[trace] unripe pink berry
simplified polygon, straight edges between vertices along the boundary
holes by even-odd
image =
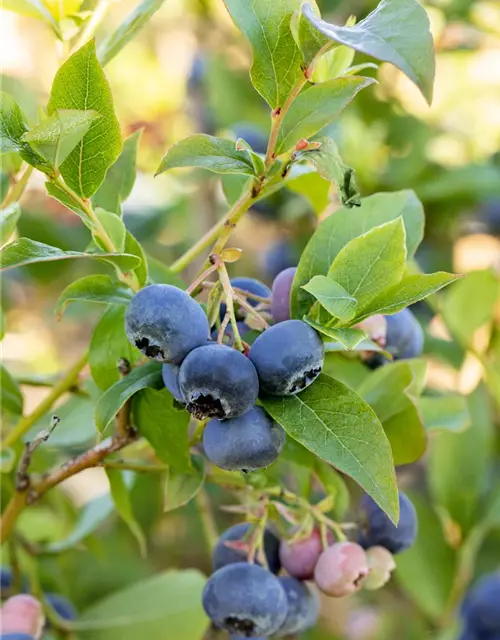
[[[335,597],[343,597],[354,593],[360,589],[364,580],[369,572],[367,560],[365,552],[359,544],[351,542],[340,542],[329,547],[320,555],[314,571],[314,579],[319,589],[327,595]]]
[[[281,541],[279,553],[282,566],[290,575],[301,580],[308,580],[312,578],[317,561],[323,550],[320,535],[317,530],[313,530],[310,537],[290,543],[285,540]]]
[[[391,573],[396,567],[394,559],[391,553],[385,548],[381,546],[375,546],[370,548],[366,551],[366,555],[369,569],[369,574],[363,583],[363,588],[370,590],[377,590],[386,584],[390,579]]]

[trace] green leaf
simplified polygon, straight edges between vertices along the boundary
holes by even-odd
[[[304,16],[301,10],[294,12],[291,21],[291,28],[293,36],[302,56],[304,67],[309,67],[311,63],[320,49],[329,43],[329,39],[314,27]],[[317,16],[320,17],[320,12],[316,0],[312,0],[311,4]],[[316,68],[325,55],[317,60],[315,68]]]
[[[14,450],[10,448],[3,448],[0,452],[0,474],[7,474],[11,472],[14,468],[16,463],[16,455]]]
[[[480,385],[468,399],[471,422],[470,427],[461,433],[443,431],[434,434],[431,442],[428,461],[428,482],[433,500],[446,511],[453,521],[459,524],[465,534],[478,522],[480,505],[490,488],[492,465],[494,458],[494,426],[491,402],[484,387]]]
[[[312,78],[313,82],[324,82],[330,79],[345,75],[354,60],[355,52],[352,48],[342,45],[340,45],[327,52],[319,58],[315,66]],[[302,14],[302,20],[308,24],[316,33],[320,33],[305,19]]]
[[[346,484],[341,476],[332,466],[315,457],[314,469],[327,494],[333,498],[333,511],[336,519],[341,521],[345,518],[350,502],[350,496]]]
[[[89,218],[87,213],[71,198],[61,188],[49,181],[48,180],[45,184],[47,191],[50,196],[58,201],[70,210],[77,214],[88,228],[92,229],[93,222]]]
[[[104,394],[100,397],[95,407],[95,417],[96,425],[101,433],[105,431],[107,427],[127,400],[140,390],[147,387],[160,388],[164,385],[161,378],[161,364],[154,362],[150,362],[135,369],[121,380],[117,382],[112,386],[108,388]]]
[[[201,601],[202,592],[206,579],[200,572],[193,570],[178,571],[174,570],[157,574],[110,595],[85,611],[78,621],[78,636],[85,640],[136,640],[141,637],[150,640],[162,640],[166,633],[174,640],[193,640],[202,636],[209,622],[204,613]]]
[[[449,394],[449,395],[433,397],[421,397],[418,402],[419,413],[428,432],[445,430],[451,432],[461,432],[467,429],[471,423],[471,418],[468,407],[466,397],[456,394]]]
[[[142,556],[146,557],[146,540],[144,534],[133,513],[131,501],[128,487],[125,481],[125,474],[128,473],[117,469],[106,469],[106,474],[110,484],[110,493],[114,503],[117,512],[128,527],[138,544]]]
[[[302,196],[307,199],[314,212],[318,215],[322,214],[330,201],[330,183],[316,172],[310,172],[298,176],[286,181],[286,187],[292,191]]]
[[[135,183],[136,175],[137,150],[142,132],[142,130],[138,130],[124,140],[122,151],[116,162],[109,168],[104,181],[92,198],[94,205],[115,213],[121,216],[122,212],[122,204],[129,196]]]
[[[292,290],[291,305],[292,317],[300,319],[307,313],[314,300],[310,294],[300,288],[316,275],[327,275],[329,268],[339,252],[348,242],[375,227],[402,216],[405,223],[407,255],[411,258],[423,237],[424,223],[424,215],[421,203],[412,191],[406,190],[392,193],[379,193],[362,199],[361,207],[354,209],[342,208],[326,219],[320,224],[301,255]]]
[[[440,520],[429,505],[428,499],[419,495],[411,495],[412,502],[415,506],[418,518],[418,530],[416,542],[412,548],[396,557],[397,568],[395,575],[398,582],[407,594],[425,614],[435,621],[440,620],[447,603],[455,576],[457,560],[456,552],[445,542]]]
[[[192,464],[193,470],[188,474],[180,472],[172,468],[169,468],[165,482],[163,508],[164,512],[171,511],[185,505],[194,498],[203,485],[205,478],[205,471],[203,459],[198,456],[192,458]]]
[[[367,334],[363,331],[359,329],[349,328],[346,329],[324,326],[308,317],[304,317],[304,321],[308,323],[312,327],[324,335],[341,344],[344,349],[349,351],[354,349],[367,338]]]
[[[431,274],[421,274],[404,276],[400,282],[385,289],[365,306],[355,318],[358,322],[373,315],[378,314],[390,315],[399,311],[414,303],[419,301],[436,292],[460,278],[460,276],[443,272],[438,272]]]
[[[16,202],[0,210],[0,245],[4,245],[14,231],[21,214],[21,206]]]
[[[2,391],[0,395],[0,402],[2,409],[14,415],[22,415],[23,409],[23,396],[17,383],[4,366],[0,363],[0,387]]]
[[[391,445],[396,465],[409,464],[416,461],[424,454],[427,444],[427,434],[418,410],[417,400],[422,390],[426,367],[425,361],[414,360],[391,363],[378,369],[363,381],[357,391],[374,410],[381,422]]]
[[[124,320],[126,311],[126,306],[112,306],[105,311],[95,328],[89,346],[89,361],[92,377],[97,385],[104,391],[120,380],[118,368],[119,359],[124,358],[133,365],[141,356],[140,352],[131,345],[126,336]]]
[[[336,186],[339,194],[339,198],[342,204],[347,207],[360,206],[361,202],[354,176],[354,170],[344,163],[338,151],[336,143],[330,138],[325,137],[316,140],[321,146],[317,149],[305,152],[298,155],[298,159],[307,161],[314,166],[321,176]]]
[[[235,24],[243,33],[250,43],[253,53],[253,62],[251,70],[251,78],[253,85],[273,109],[283,106],[292,89],[303,74],[301,66],[302,57],[293,37],[290,25],[293,13],[300,8],[300,0],[275,0],[271,3],[267,0],[223,0]]]
[[[103,304],[122,304],[127,305],[130,301],[133,295],[131,290],[107,275],[90,275],[77,280],[65,288],[59,297],[56,304],[55,309],[58,318],[62,317],[67,307],[70,302],[80,301],[93,302]]]
[[[148,261],[142,246],[132,234],[126,229],[125,242],[125,251],[130,254],[137,256],[142,262],[133,270],[141,286],[144,286],[148,280]]]
[[[374,228],[364,234],[352,240],[340,250],[329,270],[328,277],[334,280],[356,299],[359,307],[363,308],[383,289],[400,281],[403,275],[406,261],[405,229],[402,217]]]
[[[51,167],[57,169],[80,142],[92,125],[101,117],[96,111],[91,110],[57,109],[54,114],[40,124],[23,135],[23,139],[35,152],[46,160]]]
[[[48,23],[53,28],[55,33],[60,36],[60,29],[58,24],[47,8],[41,0],[2,0],[2,9],[42,20]]]
[[[2,91],[0,94],[0,154],[15,152],[20,154],[23,159],[31,165],[43,171],[48,169],[45,161],[36,152],[32,150],[28,143],[24,141],[23,136],[28,131],[28,127],[25,116],[20,107],[10,95]]]
[[[253,165],[246,151],[237,151],[234,141],[203,134],[195,134],[184,139],[171,147],[165,154],[155,175],[159,175],[167,170],[178,167],[199,167],[218,173],[241,174],[253,176],[255,174]]]
[[[186,285],[179,275],[170,270],[167,266],[160,261],[147,255],[147,263],[151,276],[151,280],[155,283],[171,284],[179,288],[185,289]]]
[[[52,87],[48,108],[49,116],[61,109],[95,110],[102,116],[93,122],[89,130],[61,165],[60,169],[65,182],[81,197],[90,198],[104,181],[108,169],[119,156],[122,146],[120,127],[114,111],[112,95],[109,85],[96,56],[95,43],[93,39],[74,53],[60,68],[56,74]]]
[[[124,20],[114,32],[107,38],[102,43],[99,47],[98,57],[103,67],[118,54],[136,35],[156,12],[161,8],[165,0],[143,0]]]
[[[318,18],[310,4],[304,4],[302,10],[306,19],[324,35],[331,40],[348,46],[360,52],[396,66],[417,85],[429,104],[432,100],[435,69],[434,47],[427,13],[417,0],[382,0],[374,11],[356,25],[349,27],[336,26]]]
[[[290,437],[294,438],[320,458],[330,463],[340,471],[353,478],[379,505],[393,521],[398,522],[398,501],[393,460],[390,445],[380,423],[373,410],[355,393],[341,383],[321,373],[316,382],[298,395],[281,398],[273,397],[265,397],[262,401],[265,408],[276,421],[283,427]]]
[[[124,251],[126,231],[125,226],[121,218],[114,213],[98,208],[95,212],[96,217],[104,230],[111,240],[117,251]],[[93,232],[94,242],[105,252],[106,247],[100,238],[98,231],[97,230]]]
[[[6,270],[34,263],[84,258],[103,261],[117,267],[124,272],[128,271],[137,266],[139,259],[135,256],[124,253],[86,253],[71,251],[64,251],[58,248],[34,241],[28,238],[21,238],[1,248],[0,256],[1,270]]]
[[[497,275],[491,270],[485,270],[470,273],[445,294],[441,309],[445,322],[455,337],[465,345],[469,345],[477,329],[493,319],[494,311],[500,292],[500,282]]]
[[[327,125],[344,109],[360,90],[374,83],[373,79],[353,76],[334,79],[324,83],[311,86],[303,91],[293,102],[290,108],[285,115],[279,131],[275,155],[279,155],[293,148],[299,140],[303,138],[308,139]]]
[[[370,374],[370,370],[363,364],[359,358],[353,358],[345,355],[347,354],[326,351],[323,368],[323,372],[331,377],[336,379],[355,391]]]
[[[331,316],[346,322],[350,320],[355,314],[357,303],[355,298],[350,295],[346,290],[330,277],[324,276],[315,276],[306,284],[301,287],[309,292]]]
[[[83,0],[42,0],[56,20],[61,20],[69,16],[76,17],[82,4]]]
[[[139,432],[151,445],[161,461],[180,471],[189,473],[191,469],[191,460],[189,454],[189,444],[188,433],[190,417],[187,411],[180,411],[174,404],[174,400],[171,394],[165,389],[158,391],[148,388],[141,391],[134,397],[133,404],[134,425],[138,428]]]
[[[114,510],[114,505],[109,492],[92,500],[85,505],[81,511],[76,525],[67,537],[63,539],[43,546],[43,551],[47,553],[59,553],[68,549],[72,549],[97,529],[111,514]]]

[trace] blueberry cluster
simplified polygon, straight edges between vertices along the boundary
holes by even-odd
[[[467,595],[463,603],[461,613],[463,621],[463,630],[460,640],[500,640],[500,572],[495,572],[484,576],[477,581]]]
[[[331,533],[325,533],[325,541],[317,528],[298,538],[295,531],[291,541],[279,540],[269,528],[265,528],[260,539],[262,555],[256,555],[254,563],[248,562],[248,554],[255,545],[255,529],[248,523],[238,524],[225,531],[214,548],[212,558],[214,572],[207,582],[203,595],[203,607],[215,626],[230,632],[231,638],[280,637],[301,633],[315,624],[319,612],[317,592],[307,581],[313,580],[317,588],[327,596],[339,598],[355,593],[361,589],[377,590],[387,583],[395,566],[393,554],[408,549],[415,541],[417,525],[416,514],[412,504],[404,494],[400,493],[401,517],[399,527],[395,526],[368,496],[362,499],[363,527],[357,542],[349,541],[333,542]],[[265,560],[266,567],[262,567],[261,560]]]
[[[246,355],[226,344],[219,344],[211,338],[207,317],[200,305],[185,292],[175,286],[160,284],[150,285],[136,294],[129,304],[125,317],[126,332],[130,341],[148,357],[163,363],[163,380],[168,390],[197,420],[209,419],[203,434],[203,445],[207,458],[221,469],[247,471],[266,467],[276,460],[284,446],[285,432],[256,402],[260,393],[281,396],[293,395],[307,388],[320,374],[324,358],[323,342],[317,332],[304,322],[290,319],[290,293],[294,270],[288,270],[277,277],[272,293],[272,308],[276,323],[258,336]],[[251,278],[237,278],[231,281],[232,287],[244,293],[268,299],[272,292],[263,284]],[[237,308],[239,328],[242,334],[249,330],[243,310]],[[221,319],[226,315],[225,305],[221,305]],[[248,302],[254,306],[258,304],[254,298]]]
[[[319,603],[316,591],[308,584],[290,575],[278,575],[281,569],[280,550],[280,540],[267,526],[262,533],[262,548],[267,568],[262,567],[258,555],[253,563],[247,562],[249,549],[252,543],[252,536],[255,531],[250,523],[241,523],[230,528],[220,537],[213,551],[212,560],[214,572],[207,582],[203,594],[203,607],[215,626],[230,632],[232,640],[272,636],[277,638],[301,633],[315,624],[319,611]]]

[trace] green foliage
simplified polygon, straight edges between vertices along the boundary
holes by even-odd
[[[336,380],[322,374],[314,384],[299,395],[282,398],[266,397],[263,401],[264,407],[278,423],[282,425],[289,436],[295,439],[312,452],[358,482],[388,514],[394,522],[398,520],[398,504],[393,461],[389,443],[373,410],[355,393]]]
[[[120,129],[114,110],[113,99],[109,85],[97,59],[94,41],[90,41],[75,53],[59,68],[53,83],[48,108],[49,116],[60,110],[95,110],[101,117],[93,122],[88,131],[61,165],[60,169],[65,182],[82,198],[90,198],[104,181],[108,168],[117,160],[122,148]],[[74,91],[75,86],[81,87],[81,91]]]
[[[124,141],[122,150],[117,160],[108,170],[104,181],[92,198],[93,203],[98,207],[117,214],[121,216],[122,210],[121,205],[131,194],[136,178],[136,172],[137,152],[142,130],[138,130],[130,136]]]
[[[140,390],[148,387],[161,388],[162,384],[161,375],[161,366],[155,362],[151,362],[135,369],[125,377],[111,386],[106,391],[99,399],[95,407],[95,418],[96,426],[101,432],[105,432],[110,423],[127,400]]]
[[[81,619],[82,624],[78,634],[86,640],[134,640],[139,637],[146,637],[152,640],[161,640],[165,635],[165,629],[178,640],[191,640],[198,637],[202,634],[207,622],[201,603],[201,593],[206,579],[198,571],[191,570],[160,573],[114,594],[93,606],[84,613]]]
[[[237,150],[235,142],[203,134],[196,134],[182,140],[169,149],[163,158],[156,174],[157,176],[167,170],[178,167],[200,167],[218,173],[241,174],[251,176],[255,175],[255,169],[248,152]]]
[[[118,304],[127,305],[132,296],[132,292],[124,286],[109,276],[102,274],[96,275],[86,276],[72,283],[66,287],[59,297],[55,306],[55,311],[59,319],[63,315],[67,307],[71,302],[80,301],[92,302],[104,304]]]
[[[194,498],[203,486],[205,479],[205,466],[202,457],[192,457],[191,462],[192,470],[188,473],[178,471],[170,466],[167,472],[165,481],[163,499],[163,510],[166,512],[172,511],[187,504]]]
[[[93,380],[101,389],[105,390],[119,381],[120,377],[118,366],[119,360],[124,359],[133,365],[141,356],[140,352],[131,345],[126,336],[124,326],[125,306],[110,306],[105,312],[96,326],[91,338],[89,348],[89,362]]]
[[[18,384],[4,366],[0,364],[0,386],[2,390],[0,402],[2,409],[14,415],[21,415],[23,411],[23,397]]]
[[[433,43],[428,16],[417,0],[382,0],[375,10],[359,23],[353,26],[340,27],[319,19],[310,4],[304,4],[302,10],[306,19],[325,36],[329,39],[345,45],[379,60],[392,63],[402,71],[417,85],[428,102],[432,101],[435,68]]]
[[[352,296],[337,282],[333,279],[325,276],[318,275],[313,277],[307,284],[301,287],[312,295],[329,314],[334,318],[344,321],[349,321],[355,314],[357,303],[356,298]]]
[[[314,85],[302,91],[285,115],[279,133],[276,151],[278,155],[288,151],[302,138],[308,139],[334,120],[356,95],[360,91],[374,83],[372,79],[353,76],[351,77],[337,78],[321,84]]]
[[[129,491],[126,481],[126,477],[133,479],[133,475],[128,472],[124,472],[117,469],[107,469],[106,474],[108,478],[110,486],[110,494],[117,512],[122,519],[126,524],[137,542],[142,556],[146,556],[146,539],[133,513]]]
[[[10,243],[3,248],[0,255],[2,270],[6,270],[34,263],[86,258],[87,259],[103,261],[115,266],[123,271],[128,271],[139,265],[139,259],[135,256],[124,253],[87,253],[72,251],[66,251],[38,242],[25,238],[20,239]]]
[[[283,106],[297,81],[303,74],[301,67],[301,56],[291,31],[290,22],[294,11],[299,10],[300,0],[277,0],[271,4],[265,0],[223,0],[233,20],[249,41],[253,52],[253,62],[251,70],[252,83],[256,89],[273,109]]]
[[[61,36],[60,28],[56,20],[41,0],[3,0],[2,9],[36,18],[46,22],[52,27],[57,36]]]
[[[308,311],[311,304],[311,296],[300,287],[305,284],[315,275],[326,275],[335,258],[342,248],[352,240],[378,226],[402,216],[405,225],[407,257],[412,257],[423,236],[424,220],[422,205],[411,190],[392,193],[380,193],[363,199],[361,208],[354,210],[343,208],[325,220],[320,224],[302,253],[293,285],[291,307],[293,317],[302,318]]]
[[[163,462],[173,467],[176,471],[188,473],[192,472],[191,460],[189,454],[189,441],[188,437],[189,423],[189,414],[176,406],[174,399],[166,389],[157,391],[147,387],[134,396],[133,407],[134,424],[142,435],[150,443],[159,459]]]
[[[143,0],[125,19],[114,32],[99,45],[98,57],[103,67],[109,62],[132,40],[148,21],[161,7],[166,0]]]
[[[0,245],[4,245],[10,237],[14,231],[21,214],[21,209],[18,203],[14,203],[0,210]]]

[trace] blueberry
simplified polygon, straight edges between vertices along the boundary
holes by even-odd
[[[314,578],[317,586],[324,594],[334,597],[343,597],[351,594],[361,589],[364,580],[369,572],[367,560],[365,552],[361,546],[353,542],[339,542],[332,545],[322,552],[315,567]]]
[[[305,583],[289,576],[283,576],[278,578],[286,594],[287,598],[288,612],[284,623],[276,634],[276,638],[301,633],[313,626],[317,620],[319,612],[319,600],[316,592]]]
[[[0,640],[35,640],[35,638],[34,637],[30,635],[25,633],[13,632],[14,633],[9,633],[3,634],[3,632],[0,636]]]
[[[277,275],[273,282],[272,289],[271,310],[273,318],[276,323],[282,322],[290,319],[290,299],[292,284],[296,271],[296,267],[289,267]]]
[[[207,63],[206,59],[202,54],[198,53],[193,60],[187,82],[189,92],[204,90],[204,84],[207,72]]]
[[[420,356],[423,350],[424,337],[422,329],[419,323],[411,311],[407,309],[403,310],[393,315],[386,316],[387,325],[386,344],[386,349],[397,359],[406,359]]]
[[[232,128],[236,138],[241,138],[249,144],[256,153],[265,154],[267,149],[267,137],[263,132],[252,124],[242,122],[233,125]]]
[[[312,578],[317,561],[323,550],[321,538],[319,531],[315,528],[310,536],[292,543],[282,539],[280,546],[280,558],[283,568],[292,576],[302,580],[308,580]]]
[[[246,551],[234,549],[225,545],[226,542],[235,542],[239,541],[248,542],[249,530],[253,528],[253,524],[244,522],[237,524],[229,528],[220,536],[212,552],[212,563],[214,570],[230,564],[246,561],[247,557]],[[266,527],[264,531],[263,542],[263,549],[269,569],[273,573],[278,573],[281,567],[279,556],[279,548],[280,542],[276,535],[268,528]],[[258,557],[254,561],[259,564]]]
[[[9,590],[12,586],[12,570],[8,567],[0,567],[0,583],[2,591]]]
[[[209,421],[204,431],[203,438],[203,445],[206,456],[214,464],[222,469],[251,471],[262,468],[266,468],[276,460],[283,448],[285,440],[285,434],[281,426],[274,422],[266,412],[260,407],[255,406],[244,414],[238,417],[222,421],[214,419]]]
[[[208,321],[204,312],[200,305],[185,292],[178,288],[171,285],[155,284],[147,287],[138,292],[132,299],[126,312],[125,323],[126,331],[129,341],[148,357],[158,361],[180,364],[190,351],[205,343],[209,335]]]
[[[178,380],[180,367],[174,364],[166,363],[162,365],[162,377],[166,388],[172,395],[176,401],[182,404],[185,404],[182,394],[180,390]]]
[[[295,248],[286,240],[282,240],[268,247],[263,257],[263,267],[266,274],[270,279],[274,279],[280,272],[290,267],[296,266],[298,262],[299,256]]]
[[[45,598],[58,615],[65,620],[75,620],[77,617],[77,613],[75,608],[69,600],[64,596],[60,594],[54,593],[46,593]]]
[[[272,635],[279,629],[286,619],[287,611],[287,598],[284,590],[278,579],[274,575],[258,565],[245,563],[236,563],[225,566],[214,573],[208,580],[203,591],[202,601],[205,611],[215,625],[226,630],[230,633],[248,638],[263,635]]]
[[[273,326],[266,330],[256,339],[251,348],[249,356],[257,371],[261,390],[266,393],[279,396],[293,395],[301,391],[311,384],[320,374],[324,359],[324,348],[322,340],[314,329],[301,320],[289,320]]]
[[[415,509],[408,497],[404,493],[399,492],[400,517],[398,526],[394,525],[388,517],[369,495],[365,495],[362,499],[360,506],[362,517],[358,542],[366,549],[373,546],[382,546],[395,555],[409,548],[414,544],[417,533],[417,517]]]
[[[271,295],[271,290],[263,283],[256,279],[247,277],[237,277],[230,280],[232,287],[233,287],[252,294],[265,298],[269,298]],[[238,307],[237,301],[235,304],[235,311],[237,318],[242,319],[247,314]],[[224,302],[220,306],[220,316],[221,322],[226,313],[226,306]],[[246,300],[251,306],[256,307],[261,303],[250,298]]]
[[[481,639],[495,632],[500,634],[500,572],[485,575],[476,582],[468,594],[463,609],[463,613],[466,623],[475,629],[481,632]]]
[[[184,360],[179,370],[179,386],[189,411],[198,419],[210,418],[225,419],[232,418],[242,415],[251,409],[255,403],[258,393],[258,378],[254,367],[250,360],[241,353],[225,345],[209,344],[193,350]]]

